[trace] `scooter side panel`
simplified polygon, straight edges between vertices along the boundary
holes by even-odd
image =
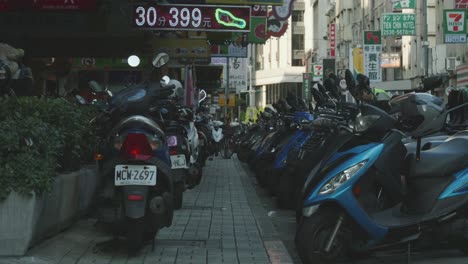
[[[278,154],[276,159],[275,159],[273,168],[276,169],[280,169],[284,167],[286,163],[288,153],[296,146],[302,146],[307,140],[311,135],[310,132],[302,131],[297,131],[294,136],[286,145],[286,146],[282,148],[280,153]]]
[[[318,184],[314,190],[306,199],[303,206],[306,207],[328,202],[334,202],[338,204],[371,236],[372,240],[379,240],[384,238],[388,231],[388,228],[377,225],[363,209],[352,193],[352,187],[359,179],[374,163],[384,149],[384,144],[371,144],[374,145],[346,161],[328,173],[326,177]],[[319,195],[320,189],[330,180],[339,173],[356,164],[365,160],[369,161],[353,176],[339,187],[335,192],[324,195]]]
[[[455,179],[441,194],[439,197],[439,200],[445,199],[450,197],[462,195],[467,195],[468,193],[468,168],[465,168],[454,175]]]

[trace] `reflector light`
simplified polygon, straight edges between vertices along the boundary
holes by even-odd
[[[152,158],[152,150],[147,138],[144,134],[138,133],[131,133],[127,135],[127,136],[122,146],[121,150],[122,158],[128,160],[148,160]]]
[[[128,198],[129,201],[141,201],[143,200],[143,196],[141,195],[129,195]]]
[[[171,147],[177,146],[178,143],[177,138],[176,136],[169,136],[167,139],[168,146]]]
[[[169,154],[172,155],[176,155],[177,153],[177,149],[173,148],[171,150],[170,148]]]
[[[102,154],[98,153],[96,153],[94,157],[95,162],[96,161],[99,161],[104,159],[104,156]]]

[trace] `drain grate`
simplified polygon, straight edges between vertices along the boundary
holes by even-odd
[[[156,247],[178,247],[176,248],[187,247],[206,248],[207,241],[205,240],[191,240],[171,239],[156,239],[155,243]]]
[[[190,210],[194,211],[199,210],[207,210],[220,211],[224,211],[228,209],[226,207],[222,207],[204,206],[190,206],[184,207],[184,206],[180,209],[185,210]]]

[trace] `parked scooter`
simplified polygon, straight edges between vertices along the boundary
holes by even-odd
[[[402,140],[408,133],[420,142],[422,138],[442,130],[445,125],[447,114],[460,108],[447,109],[441,99],[428,94],[413,93],[397,97],[390,101],[390,106],[397,109],[397,119],[378,108],[365,104],[359,105],[360,114],[356,116],[355,121],[350,124],[327,120],[318,120],[313,122],[317,129],[324,129],[336,136],[324,152],[324,158],[310,173],[305,186],[302,214],[296,236],[296,245],[304,263],[328,263],[347,258],[352,251],[364,252],[392,245],[413,243],[416,247],[439,242],[450,242],[464,252],[468,253],[468,211],[468,139],[465,132],[456,134],[434,147],[425,150],[421,149],[421,144],[417,143],[416,153],[412,152],[408,154]],[[466,107],[467,103],[458,107]]]
[[[102,125],[101,132],[105,143],[101,148],[104,157],[102,173],[104,179],[97,198],[97,213],[98,221],[111,228],[116,238],[122,235],[127,237],[127,248],[132,253],[137,251],[142,245],[144,240],[153,240],[159,229],[171,226],[173,215],[173,198],[174,192],[171,165],[165,133],[162,128],[164,124],[161,113],[163,106],[162,102],[174,94],[180,94],[181,90],[175,90],[173,86],[163,88],[157,85],[153,88],[145,83],[118,92],[110,99],[109,108],[101,114],[95,123]],[[152,61],[154,68],[159,68],[168,62],[169,58],[166,54],[161,54]]]

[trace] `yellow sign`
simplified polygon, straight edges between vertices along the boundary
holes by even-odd
[[[353,51],[353,58],[354,74],[359,74],[359,73],[363,74],[364,72],[364,62],[363,49],[361,48],[354,48]]]
[[[171,59],[184,58],[209,58],[211,55],[211,51],[206,39],[157,39],[152,45],[156,53],[164,52],[168,54]]]
[[[221,106],[225,106],[226,104],[226,99],[225,94],[219,94],[218,105]]]
[[[228,105],[230,107],[235,107],[236,105],[236,95],[234,94],[229,94],[229,98]]]

